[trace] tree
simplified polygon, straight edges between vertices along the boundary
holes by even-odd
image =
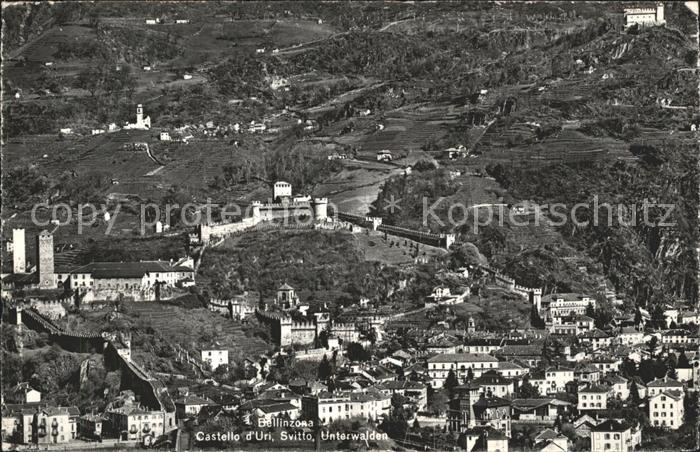
[[[685,353],[685,351],[682,351],[678,358],[677,367],[678,368],[683,368],[688,369],[686,368],[691,368],[691,366],[687,357]]]
[[[324,354],[323,358],[319,365],[318,370],[318,376],[319,380],[323,381],[327,381],[330,377],[332,373],[332,369],[326,355]]]
[[[444,385],[450,395],[452,394],[453,390],[459,383],[455,374],[453,370],[450,370],[445,381]]]
[[[465,380],[467,382],[471,382],[474,378],[474,374],[472,369],[470,368],[469,368],[466,375]]]
[[[676,379],[678,378],[677,372],[675,368],[669,368],[667,374],[668,377],[675,380]]]
[[[641,401],[641,400],[637,384],[636,382],[632,381],[631,384],[629,395],[629,399],[632,405],[636,407],[637,406],[638,406]]]
[[[664,328],[666,325],[666,320],[663,308],[660,304],[656,304],[652,310],[651,315],[651,321],[655,328]]]
[[[364,348],[360,343],[353,342],[348,345],[347,350],[347,358],[351,361],[367,361],[371,358],[370,353],[366,350]]]
[[[589,303],[586,307],[585,311],[585,315],[594,319],[596,318],[596,315],[595,310],[592,303]]]
[[[534,398],[539,397],[540,394],[538,389],[529,382],[529,378],[525,378],[522,383],[519,387],[517,393],[518,393],[518,397],[523,398]]]
[[[650,353],[653,356],[655,354],[657,346],[659,341],[657,336],[651,336],[651,337],[647,343],[647,348]]]
[[[530,319],[530,323],[532,327],[532,328],[541,329],[545,327],[545,323],[544,321],[540,316],[536,306],[534,304],[531,309]]]
[[[639,326],[643,324],[643,319],[640,308],[638,306],[635,310],[634,323],[637,326]]]
[[[379,427],[391,437],[399,439],[404,439],[408,430],[409,426],[407,421],[408,415],[403,407],[401,400],[400,395],[394,394],[391,400],[391,410],[389,415],[382,423]]]

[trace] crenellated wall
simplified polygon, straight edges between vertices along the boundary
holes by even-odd
[[[485,265],[480,265],[477,267],[493,276],[495,283],[501,286],[512,292],[520,295],[526,298],[531,303],[535,305],[539,310],[541,306],[542,292],[542,288],[532,288],[519,285],[516,284],[514,279],[502,274],[498,269]]]

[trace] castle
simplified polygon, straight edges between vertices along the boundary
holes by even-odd
[[[355,322],[342,323],[332,321],[327,312],[315,312],[312,317],[306,316],[306,320],[295,320],[292,315],[293,311],[300,313],[307,308],[300,305],[299,299],[292,287],[285,283],[277,291],[275,302],[276,310],[262,309],[256,309],[256,316],[259,321],[270,327],[273,340],[282,347],[294,344],[305,345],[313,345],[324,331],[331,337],[347,342],[357,342],[360,337],[360,327],[369,325],[378,330],[383,324],[383,320],[379,318],[375,319],[362,318]]]
[[[665,24],[664,9],[664,4],[661,2],[657,3],[655,8],[627,8],[624,10],[625,26],[629,27],[633,25],[639,25],[643,26],[648,25],[660,25]]]
[[[292,195],[292,187],[290,183],[283,181],[274,183],[272,201],[265,203],[256,200],[251,203],[249,215],[236,222],[223,222],[204,224],[198,226],[197,240],[203,244],[210,243],[213,238],[221,238],[247,230],[263,222],[268,222],[278,219],[286,219],[306,217],[316,222],[323,222],[328,220],[328,198],[313,198],[306,196]]]
[[[121,262],[93,262],[84,266],[65,268],[55,268],[53,234],[45,230],[40,232],[36,238],[36,271],[32,273],[25,273],[27,267],[26,263],[25,234],[24,229],[13,229],[13,267],[14,273],[3,277],[3,296],[11,296],[14,289],[39,290],[43,292],[53,291],[66,293],[73,292],[82,301],[127,299],[140,300],[156,300],[167,297],[172,288],[179,286],[185,287],[194,284],[193,260],[186,258],[174,263],[159,261]]]

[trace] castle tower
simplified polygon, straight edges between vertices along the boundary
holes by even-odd
[[[261,206],[262,206],[261,202],[257,201],[253,201],[251,205],[252,209],[252,217],[256,223],[260,221],[261,221]]]
[[[287,346],[292,344],[292,319],[284,315],[279,321],[279,346]]]
[[[316,221],[325,221],[328,215],[327,212],[328,202],[327,198],[314,198],[313,205],[314,217]]]
[[[283,199],[292,197],[292,187],[290,183],[283,181],[276,181],[273,187],[273,202],[278,202]]]
[[[51,289],[55,288],[54,277],[54,254],[53,235],[44,229],[37,237],[37,242],[36,251],[37,255],[36,262],[40,289]]]
[[[472,316],[471,315],[468,319],[467,332],[471,334],[475,333],[476,329],[475,324],[475,322]]]
[[[541,311],[542,293],[542,289],[536,288],[531,293],[532,298],[532,302],[536,307],[538,313],[542,312]]]
[[[137,106],[136,115],[136,122],[137,126],[142,126],[144,125],[143,116],[143,108],[142,104],[138,104]]]
[[[656,6],[656,23],[659,24],[664,24],[665,22],[665,10],[664,3],[662,2],[658,2]]]
[[[26,259],[25,236],[25,229],[13,229],[13,273],[25,273],[26,269]]]

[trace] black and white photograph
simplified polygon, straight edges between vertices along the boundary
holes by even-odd
[[[699,1],[65,1],[2,1],[0,179],[1,211],[0,397],[2,418],[1,451],[347,451],[582,452],[695,451],[700,448],[700,77]]]

